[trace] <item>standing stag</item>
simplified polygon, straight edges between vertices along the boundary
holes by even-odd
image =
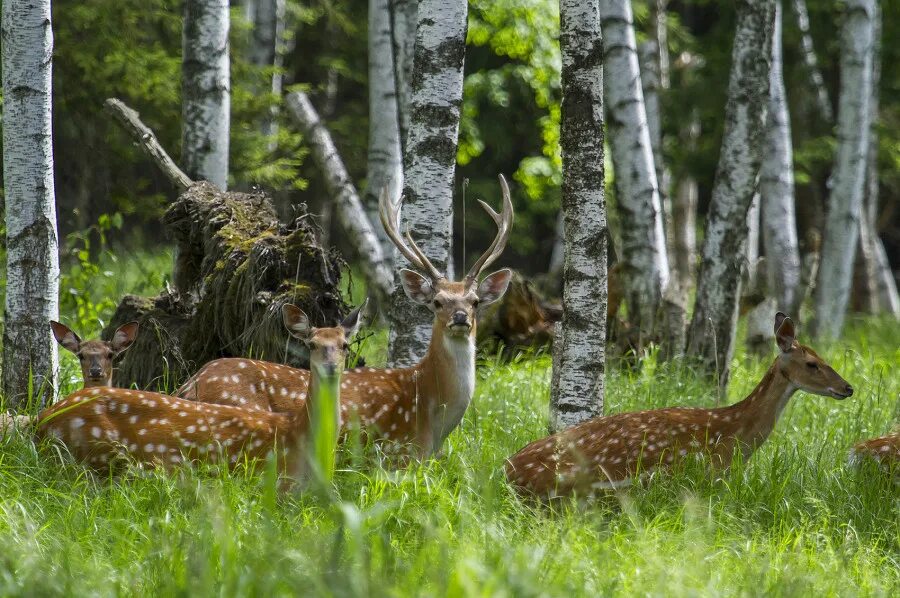
[[[400,200],[394,202],[384,190],[379,201],[379,214],[387,236],[410,263],[423,274],[406,269],[400,270],[403,289],[411,299],[434,313],[432,338],[426,355],[416,366],[393,369],[359,368],[347,371],[341,384],[341,405],[343,422],[358,420],[365,437],[395,445],[411,445],[415,454],[423,459],[435,452],[461,420],[474,394],[476,310],[501,299],[511,279],[511,270],[502,269],[477,282],[481,272],[498,258],[507,243],[513,220],[513,208],[509,188],[504,178],[499,176],[504,206],[499,214],[484,202],[480,202],[499,228],[495,239],[460,282],[449,281],[423,253],[407,231],[404,237],[400,232]],[[254,408],[259,410],[291,413],[301,409],[307,396],[309,372],[267,362],[230,358],[211,361],[178,390],[178,396],[196,401]]]
[[[202,460],[234,467],[238,464],[265,457],[273,451],[278,455],[279,469],[288,486],[291,480],[306,479],[309,468],[309,441],[312,433],[310,412],[318,408],[316,404],[305,404],[303,408],[287,413],[243,409],[229,405],[201,403],[156,393],[104,387],[82,389],[42,412],[37,418],[36,436],[57,438],[75,458],[94,468],[109,469],[122,457],[144,464],[157,464],[169,468],[181,463]],[[357,332],[360,322],[360,309],[355,310],[336,328],[311,328],[308,319],[298,308],[291,306],[292,332],[309,346],[311,355],[312,387],[315,391],[321,375],[339,378],[343,370],[348,340]],[[340,413],[336,408],[332,414],[319,411],[323,417],[333,417],[334,430],[339,428]],[[314,403],[319,395],[313,392],[309,403]]]
[[[573,493],[590,493],[599,489],[613,489],[627,486],[643,475],[671,468],[691,455],[706,455],[713,468],[728,468],[737,448],[746,460],[768,437],[791,396],[798,390],[840,399],[853,395],[853,388],[810,348],[795,341],[795,328],[792,320],[779,311],[775,318],[775,334],[780,353],[761,381],[748,397],[734,405],[713,409],[691,408],[669,408],[621,414],[595,418],[546,438],[531,443],[509,458],[506,464],[506,476],[520,493],[546,498]]]

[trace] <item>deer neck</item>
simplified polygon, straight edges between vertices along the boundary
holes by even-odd
[[[420,401],[425,402],[431,418],[435,446],[440,446],[445,438],[459,423],[474,394],[475,376],[475,326],[470,330],[468,336],[460,337],[447,334],[444,323],[435,322],[430,346],[426,355],[416,368],[417,395]]]
[[[789,400],[798,388],[784,374],[776,361],[769,369],[761,381],[745,399],[722,410],[731,415],[730,419],[736,427],[734,436],[744,444],[752,448],[756,448],[765,441],[772,431]]]

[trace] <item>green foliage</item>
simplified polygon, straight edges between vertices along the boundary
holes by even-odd
[[[899,406],[900,379],[890,374],[900,365],[896,321],[855,320],[842,343],[817,348],[859,391],[844,402],[801,394],[791,401],[771,438],[748,463],[737,465],[718,482],[691,467],[590,505],[563,503],[546,510],[514,499],[501,475],[502,460],[530,440],[545,435],[549,359],[525,360],[505,367],[483,362],[473,403],[439,458],[395,472],[341,463],[336,474],[337,502],[310,492],[279,498],[271,464],[230,474],[212,467],[174,472],[133,472],[123,477],[90,476],[50,447],[39,448],[17,435],[0,438],[0,538],[0,595],[392,595],[620,596],[773,595],[893,595],[900,586],[898,496],[892,481],[872,468],[848,469],[846,453],[854,441],[887,432]],[[714,393],[686,369],[670,364],[638,372],[611,370],[608,375],[607,412],[671,405],[713,405]],[[729,401],[750,392],[768,364],[737,356]]]

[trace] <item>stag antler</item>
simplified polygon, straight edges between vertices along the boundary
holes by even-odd
[[[382,190],[379,200],[379,213],[382,224],[389,238],[410,263],[424,272],[431,277],[434,282],[445,278],[425,255],[412,238],[408,230],[406,234],[407,243],[405,242],[399,232],[400,224],[400,208],[403,200],[402,196],[395,202],[390,198],[387,185]]]
[[[501,186],[503,203],[502,211],[499,215],[488,204],[481,200],[479,202],[495,222],[498,228],[498,233],[490,246],[473,265],[464,279],[465,284],[470,287],[476,283],[481,272],[498,258],[503,251],[508,240],[514,215],[509,186],[501,173],[498,177]]]

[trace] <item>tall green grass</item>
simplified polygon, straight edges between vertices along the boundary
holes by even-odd
[[[858,390],[851,399],[840,401],[797,393],[769,441],[748,461],[715,480],[689,468],[592,504],[563,503],[548,509],[521,502],[512,495],[501,474],[502,460],[527,442],[545,434],[550,363],[545,357],[502,366],[489,359],[481,364],[474,403],[437,458],[393,472],[340,459],[335,478],[337,500],[317,493],[278,496],[272,465],[230,474],[213,468],[129,474],[119,478],[91,475],[50,447],[39,448],[17,434],[0,441],[0,595],[221,595],[564,596],[583,595],[890,596],[900,592],[900,489],[874,468],[847,468],[847,450],[857,440],[888,431],[900,408],[900,327],[894,321],[853,321],[843,341],[815,348]],[[621,369],[608,372],[606,412],[672,405],[712,405],[716,394],[685,367],[655,363],[651,357],[639,371]],[[763,374],[769,362],[737,356],[728,401],[745,396]],[[375,337],[366,350],[377,351]]]

